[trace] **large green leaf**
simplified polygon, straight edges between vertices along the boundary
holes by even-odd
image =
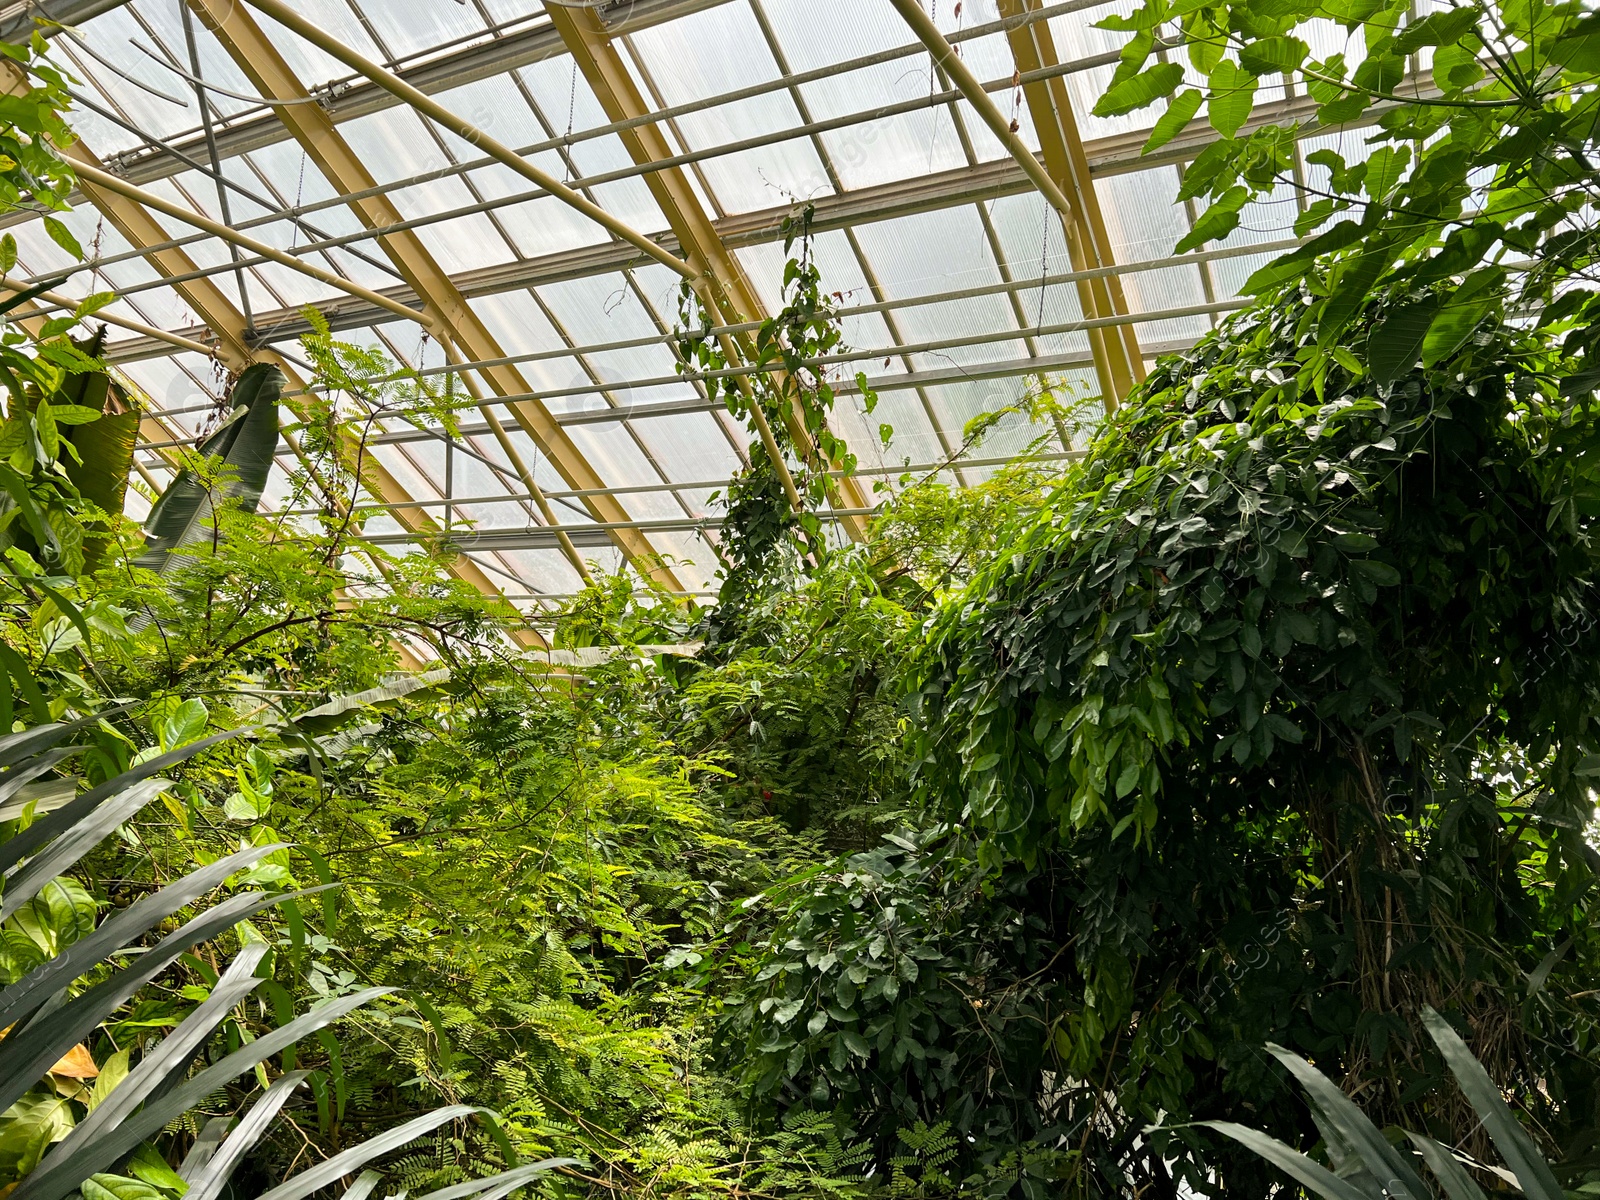
[[[233,389],[231,418],[200,447],[200,452],[221,468],[218,477],[208,481],[192,470],[182,469],[154,504],[145,524],[147,545],[137,564],[160,573],[174,562],[174,552],[213,535],[216,510],[225,502],[253,512],[267,484],[279,438],[279,401],[286,378],[280,369],[270,364],[254,364],[241,374]]]
[[[1212,70],[1209,77],[1208,111],[1213,128],[1225,138],[1233,138],[1252,112],[1258,81],[1257,77],[1231,60],[1223,59]]]
[[[1408,1132],[1408,1137],[1424,1159],[1445,1190],[1449,1200],[1485,1200],[1484,1194],[1463,1166],[1447,1148],[1427,1136]]]
[[[1122,115],[1147,106],[1156,100],[1172,93],[1183,82],[1183,69],[1176,63],[1159,64],[1112,87],[1097,103],[1093,111],[1095,116],[1111,116]]]
[[[1268,1051],[1294,1074],[1323,1118],[1355,1152],[1375,1179],[1385,1181],[1393,1193],[1395,1181],[1403,1184],[1408,1193],[1421,1197],[1426,1195],[1426,1188],[1414,1169],[1362,1112],[1335,1084],[1303,1058],[1275,1044],[1268,1044]]]
[[[1485,1069],[1446,1020],[1430,1007],[1424,1007],[1422,1021],[1498,1150],[1530,1200],[1563,1200],[1564,1194],[1543,1155],[1513,1114]]]
[[[1325,1200],[1383,1200],[1383,1192],[1372,1193],[1364,1192],[1285,1144],[1253,1129],[1230,1122],[1213,1121],[1199,1123],[1204,1127],[1211,1128],[1240,1143],[1264,1158]]]
[[[1372,328],[1368,340],[1368,365],[1374,382],[1380,385],[1389,385],[1410,372],[1417,364],[1424,340],[1440,307],[1439,298],[1433,297],[1392,310],[1387,317]]]
[[[278,1112],[311,1073],[308,1069],[286,1072],[273,1082],[233,1129],[223,1137],[226,1124],[219,1130],[216,1142],[211,1144],[209,1154],[197,1160],[192,1155],[178,1172],[191,1184],[184,1200],[216,1200],[247,1153],[269,1129]]]
[[[51,400],[52,405],[67,404],[101,414],[98,420],[69,426],[63,436],[76,451],[76,461],[70,453],[62,455],[62,467],[81,495],[108,513],[122,513],[141,418],[126,390],[104,370],[69,374]],[[102,352],[105,333],[103,327],[91,340],[78,346],[87,355],[97,359]],[[86,567],[90,556],[86,548]]]

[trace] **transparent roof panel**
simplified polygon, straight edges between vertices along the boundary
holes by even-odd
[[[487,27],[472,6],[465,4],[441,4],[426,0],[349,0],[387,52],[383,58],[392,60],[425,53],[438,44],[483,34]]]
[[[709,227],[739,262],[764,316],[783,304],[780,220],[802,201],[817,206],[813,251],[825,285],[844,309],[844,340],[861,354],[830,369],[841,390],[833,421],[867,470],[939,464],[975,415],[1012,406],[1044,374],[1066,393],[1099,394],[1064,226],[964,98],[952,105],[931,59],[887,0],[608,0],[593,7],[645,110],[676,109],[660,132],[691,199],[665,204],[641,165],[535,0],[290,0],[298,10],[367,57],[426,70],[436,98],[611,214],[685,256]],[[708,496],[737,466],[750,435],[725,413],[708,410],[706,386],[681,376],[666,332],[678,322],[680,275],[640,257],[600,224],[401,104],[345,103],[374,90],[341,63],[252,12],[307,89],[338,81],[325,102],[336,129],[455,287],[421,299],[480,327],[479,342],[518,360],[498,380],[520,379],[524,418],[543,407],[565,431],[564,447],[541,448],[501,405],[506,437],[565,525],[590,526],[596,518],[567,480],[592,470],[693,590],[711,580],[717,561],[699,523],[722,513]],[[146,189],[361,286],[408,295],[419,265],[373,236],[271,109],[254,102],[246,73],[217,39],[196,24],[196,51],[216,118],[220,167],[231,186],[223,213],[191,81],[186,33],[177,1],[134,0],[84,24],[87,48],[63,42],[90,100],[109,115],[78,114],[85,143]],[[1092,162],[1111,258],[1125,265],[1114,288],[1145,352],[1187,346],[1236,302],[1236,288],[1292,234],[1297,207],[1287,194],[1247,207],[1238,230],[1200,255],[1171,256],[1192,217],[1177,201],[1178,167],[1143,164],[1136,153],[1160,107],[1107,119],[1089,114],[1126,36],[1092,27],[1133,0],[1056,11],[1039,27],[1067,67],[1061,84]],[[343,288],[240,250],[163,213],[151,216],[205,279],[169,280],[186,259],[127,243],[121,226],[84,204],[65,223],[104,262],[58,285],[70,297],[111,286],[124,295],[106,311],[201,340],[269,336],[296,360],[303,304],[319,305],[346,339],[429,368],[444,362],[436,337]],[[374,424],[374,452],[432,519],[443,520],[447,461],[451,522],[478,565],[515,594],[573,591],[579,579],[537,514],[515,464],[476,408],[467,406],[458,443],[392,415]],[[163,411],[169,437],[194,439],[215,422],[226,379],[211,360],[114,329],[111,345],[130,381]],[[1004,32],[975,30],[1000,18],[997,0],[927,5],[962,56],[1027,147],[1039,147],[1033,111],[1008,81],[1017,67]],[[76,266],[35,221],[0,216],[19,240],[19,276]],[[492,39],[536,28],[544,49],[481,79],[477,62]],[[1054,431],[1008,414],[976,453],[992,458],[1023,452]],[[1364,136],[1348,131],[1307,141],[1359,160]],[[580,552],[605,565],[620,561],[601,530],[588,529]],[[852,380],[861,369],[881,388],[877,411],[866,415]],[[1319,54],[1338,49],[1348,35],[1333,26],[1313,32]],[[368,526],[403,546],[404,525],[378,518]],[[993,468],[966,466],[943,477],[971,485]],[[143,457],[158,483],[166,478],[158,450]],[[1283,96],[1282,80],[1265,80],[1258,100]],[[548,449],[583,458],[559,468]],[[229,328],[208,330],[202,311]]]

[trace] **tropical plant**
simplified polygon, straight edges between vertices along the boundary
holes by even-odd
[[[1305,241],[1255,272],[1241,290],[1267,298],[1283,291],[1302,296],[1314,331],[1298,354],[1310,377],[1329,373],[1373,290],[1412,292],[1368,342],[1374,376],[1385,383],[1404,376],[1421,356],[1430,366],[1460,346],[1508,297],[1553,330],[1569,331],[1563,390],[1577,396],[1600,383],[1593,275],[1600,234],[1594,219],[1593,161],[1600,132],[1595,84],[1600,77],[1600,21],[1588,7],[1563,0],[1498,0],[1418,6],[1399,0],[1142,0],[1131,13],[1104,18],[1100,27],[1132,34],[1096,113],[1118,116],[1167,100],[1145,146],[1146,153],[1197,132],[1189,125],[1203,107],[1213,135],[1185,167],[1179,201],[1212,200],[1176,248],[1181,252],[1228,236],[1246,219],[1246,206],[1277,192],[1300,200],[1292,231]],[[1280,79],[1309,93],[1315,116],[1287,121],[1257,103]],[[1297,143],[1343,129],[1363,130],[1362,145],[1322,144],[1297,161]]]
[[[87,1200],[106,1197],[216,1197],[310,1072],[294,1069],[293,1045],[394,989],[368,987],[334,997],[190,1071],[237,1006],[268,982],[268,942],[241,934],[241,946],[194,1007],[164,1038],[150,1039],[123,1025],[124,1043],[98,1065],[84,1043],[184,955],[214,944],[227,933],[247,930],[250,917],[311,894],[273,892],[249,886],[267,860],[287,848],[283,842],[248,845],[130,901],[97,923],[98,902],[67,874],[85,855],[173,786],[160,773],[245,732],[241,729],[156,748],[127,768],[40,816],[33,804],[0,827],[0,866],[7,874],[0,900],[6,979],[0,998],[0,1168],[14,1200],[59,1200],[81,1189]],[[0,796],[7,798],[75,756],[97,753],[79,739],[105,719],[96,713],[71,722],[35,726],[0,737]],[[335,1155],[264,1193],[277,1200],[307,1196],[448,1122],[478,1114],[470,1105],[436,1109]],[[227,1115],[209,1121],[177,1172],[153,1149],[149,1140],[234,1080],[255,1071],[265,1090],[236,1123]],[[507,1172],[450,1193],[507,1195],[560,1163],[517,1164],[512,1158]],[[195,907],[211,892],[232,885],[232,894],[210,906]],[[283,1071],[269,1083],[262,1067],[280,1054]],[[375,1174],[359,1180],[354,1194],[365,1195],[379,1179]]]
[[[996,871],[1018,862],[1046,871],[1074,913],[1061,932],[1072,1004],[1052,1036],[1060,1075],[1089,1083],[1078,1134],[1112,1166],[1089,1190],[1164,1180],[1170,1166],[1201,1191],[1220,1162],[1229,1188],[1252,1188],[1252,1164],[1220,1154],[1192,1127],[1139,1140],[1133,1122],[1223,1116],[1245,1102],[1288,1122],[1250,1046],[1276,1039],[1368,1085],[1370,1105],[1388,1121],[1441,1114],[1411,1015],[1427,1003],[1503,1034],[1480,1047],[1492,1069],[1557,1144],[1581,1137],[1595,1080],[1593,992],[1581,983],[1600,953],[1587,916],[1595,855],[1582,834],[1592,817],[1596,654],[1596,402],[1559,394],[1569,361],[1544,333],[1492,320],[1448,356],[1377,382],[1361,362],[1369,334],[1418,297],[1404,289],[1367,300],[1323,371],[1301,360],[1320,310],[1292,302],[1251,310],[1159,368],[1092,446],[1083,465],[932,623],[920,687],[922,780],[935,811],[980,835],[975,851]],[[1523,982],[1563,943],[1555,986],[1528,999]]]
[[[174,562],[182,562],[181,549],[209,539],[214,547],[222,532],[216,512],[227,504],[240,511],[254,511],[267,484],[279,440],[279,398],[287,377],[273,364],[259,363],[246,368],[232,384],[229,416],[200,446],[193,461],[181,468],[153,505],[145,523],[146,548],[136,564],[159,575],[166,573]]]
[[[126,388],[103,365],[94,369],[66,373],[55,395],[47,400],[57,418],[60,467],[81,498],[104,516],[95,519],[84,513],[86,524],[109,525],[123,512],[141,418],[137,405]],[[83,568],[86,573],[96,569],[114,539],[108,531],[84,537]],[[105,338],[105,326],[74,345],[86,357],[99,364]],[[84,417],[79,424],[61,424],[58,414],[67,410]],[[44,397],[31,397],[35,418]]]
[[[1298,1080],[1306,1092],[1320,1132],[1326,1165],[1253,1128],[1232,1122],[1207,1122],[1207,1126],[1241,1143],[1324,1200],[1384,1200],[1392,1196],[1441,1197],[1445,1200],[1486,1200],[1473,1172],[1493,1177],[1498,1194],[1508,1183],[1533,1200],[1563,1200],[1571,1194],[1560,1186],[1555,1171],[1510,1108],[1486,1070],[1447,1021],[1431,1009],[1423,1009],[1421,1020],[1478,1119],[1502,1156],[1504,1168],[1477,1162],[1423,1133],[1405,1131],[1415,1154],[1405,1154],[1329,1078],[1300,1056],[1273,1044],[1267,1050]],[[1418,1168],[1420,1157],[1438,1186],[1428,1186]],[[1581,1194],[1593,1194],[1593,1187],[1584,1187]]]

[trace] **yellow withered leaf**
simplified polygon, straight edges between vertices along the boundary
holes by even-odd
[[[86,1046],[80,1043],[67,1052],[51,1069],[51,1073],[81,1080],[96,1078],[100,1072]]]

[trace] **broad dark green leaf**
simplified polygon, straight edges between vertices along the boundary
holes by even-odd
[[[1564,1200],[1564,1194],[1539,1149],[1514,1116],[1494,1082],[1449,1023],[1430,1007],[1424,1007],[1422,1013],[1424,1027],[1438,1046],[1446,1062],[1505,1162],[1530,1200]]]
[[[1175,246],[1175,253],[1183,253],[1209,242],[1225,237],[1238,226],[1240,219],[1240,209],[1250,195],[1243,186],[1235,186],[1218,199],[1202,214],[1197,218],[1192,229]]]
[[[1197,89],[1186,89],[1173,97],[1166,110],[1156,122],[1142,152],[1147,153],[1169,142],[1180,133],[1195,116],[1203,100],[1202,94]]]
[[[1455,44],[1478,23],[1479,15],[1474,8],[1460,8],[1431,14],[1407,26],[1394,41],[1392,48],[1395,54],[1410,55],[1425,46],[1445,46]]]
[[[1207,98],[1209,119],[1214,129],[1225,138],[1233,138],[1248,118],[1254,106],[1254,97],[1259,82],[1256,76],[1228,59],[1222,59],[1212,70],[1208,80],[1209,92]]]
[[[1436,296],[1392,310],[1382,321],[1374,325],[1369,335],[1367,349],[1369,369],[1375,382],[1381,385],[1390,385],[1415,367],[1421,354],[1423,342],[1442,304]]]
[[[1285,74],[1297,71],[1309,53],[1309,46],[1300,38],[1289,36],[1275,36],[1248,43],[1239,50],[1239,62],[1246,70],[1257,75]]]
[[[253,512],[267,483],[279,438],[278,404],[286,376],[272,364],[254,364],[241,374],[232,393],[233,409],[230,420],[201,446],[200,454],[219,461],[225,479],[217,486],[211,486],[192,470],[182,469],[154,504],[145,524],[146,550],[137,561],[140,566],[159,572],[171,565],[175,551],[209,537],[217,508],[226,501]]]
[[[1455,353],[1488,315],[1494,302],[1486,299],[1471,302],[1447,304],[1434,319],[1423,341],[1422,350],[1423,366],[1431,367]]]

